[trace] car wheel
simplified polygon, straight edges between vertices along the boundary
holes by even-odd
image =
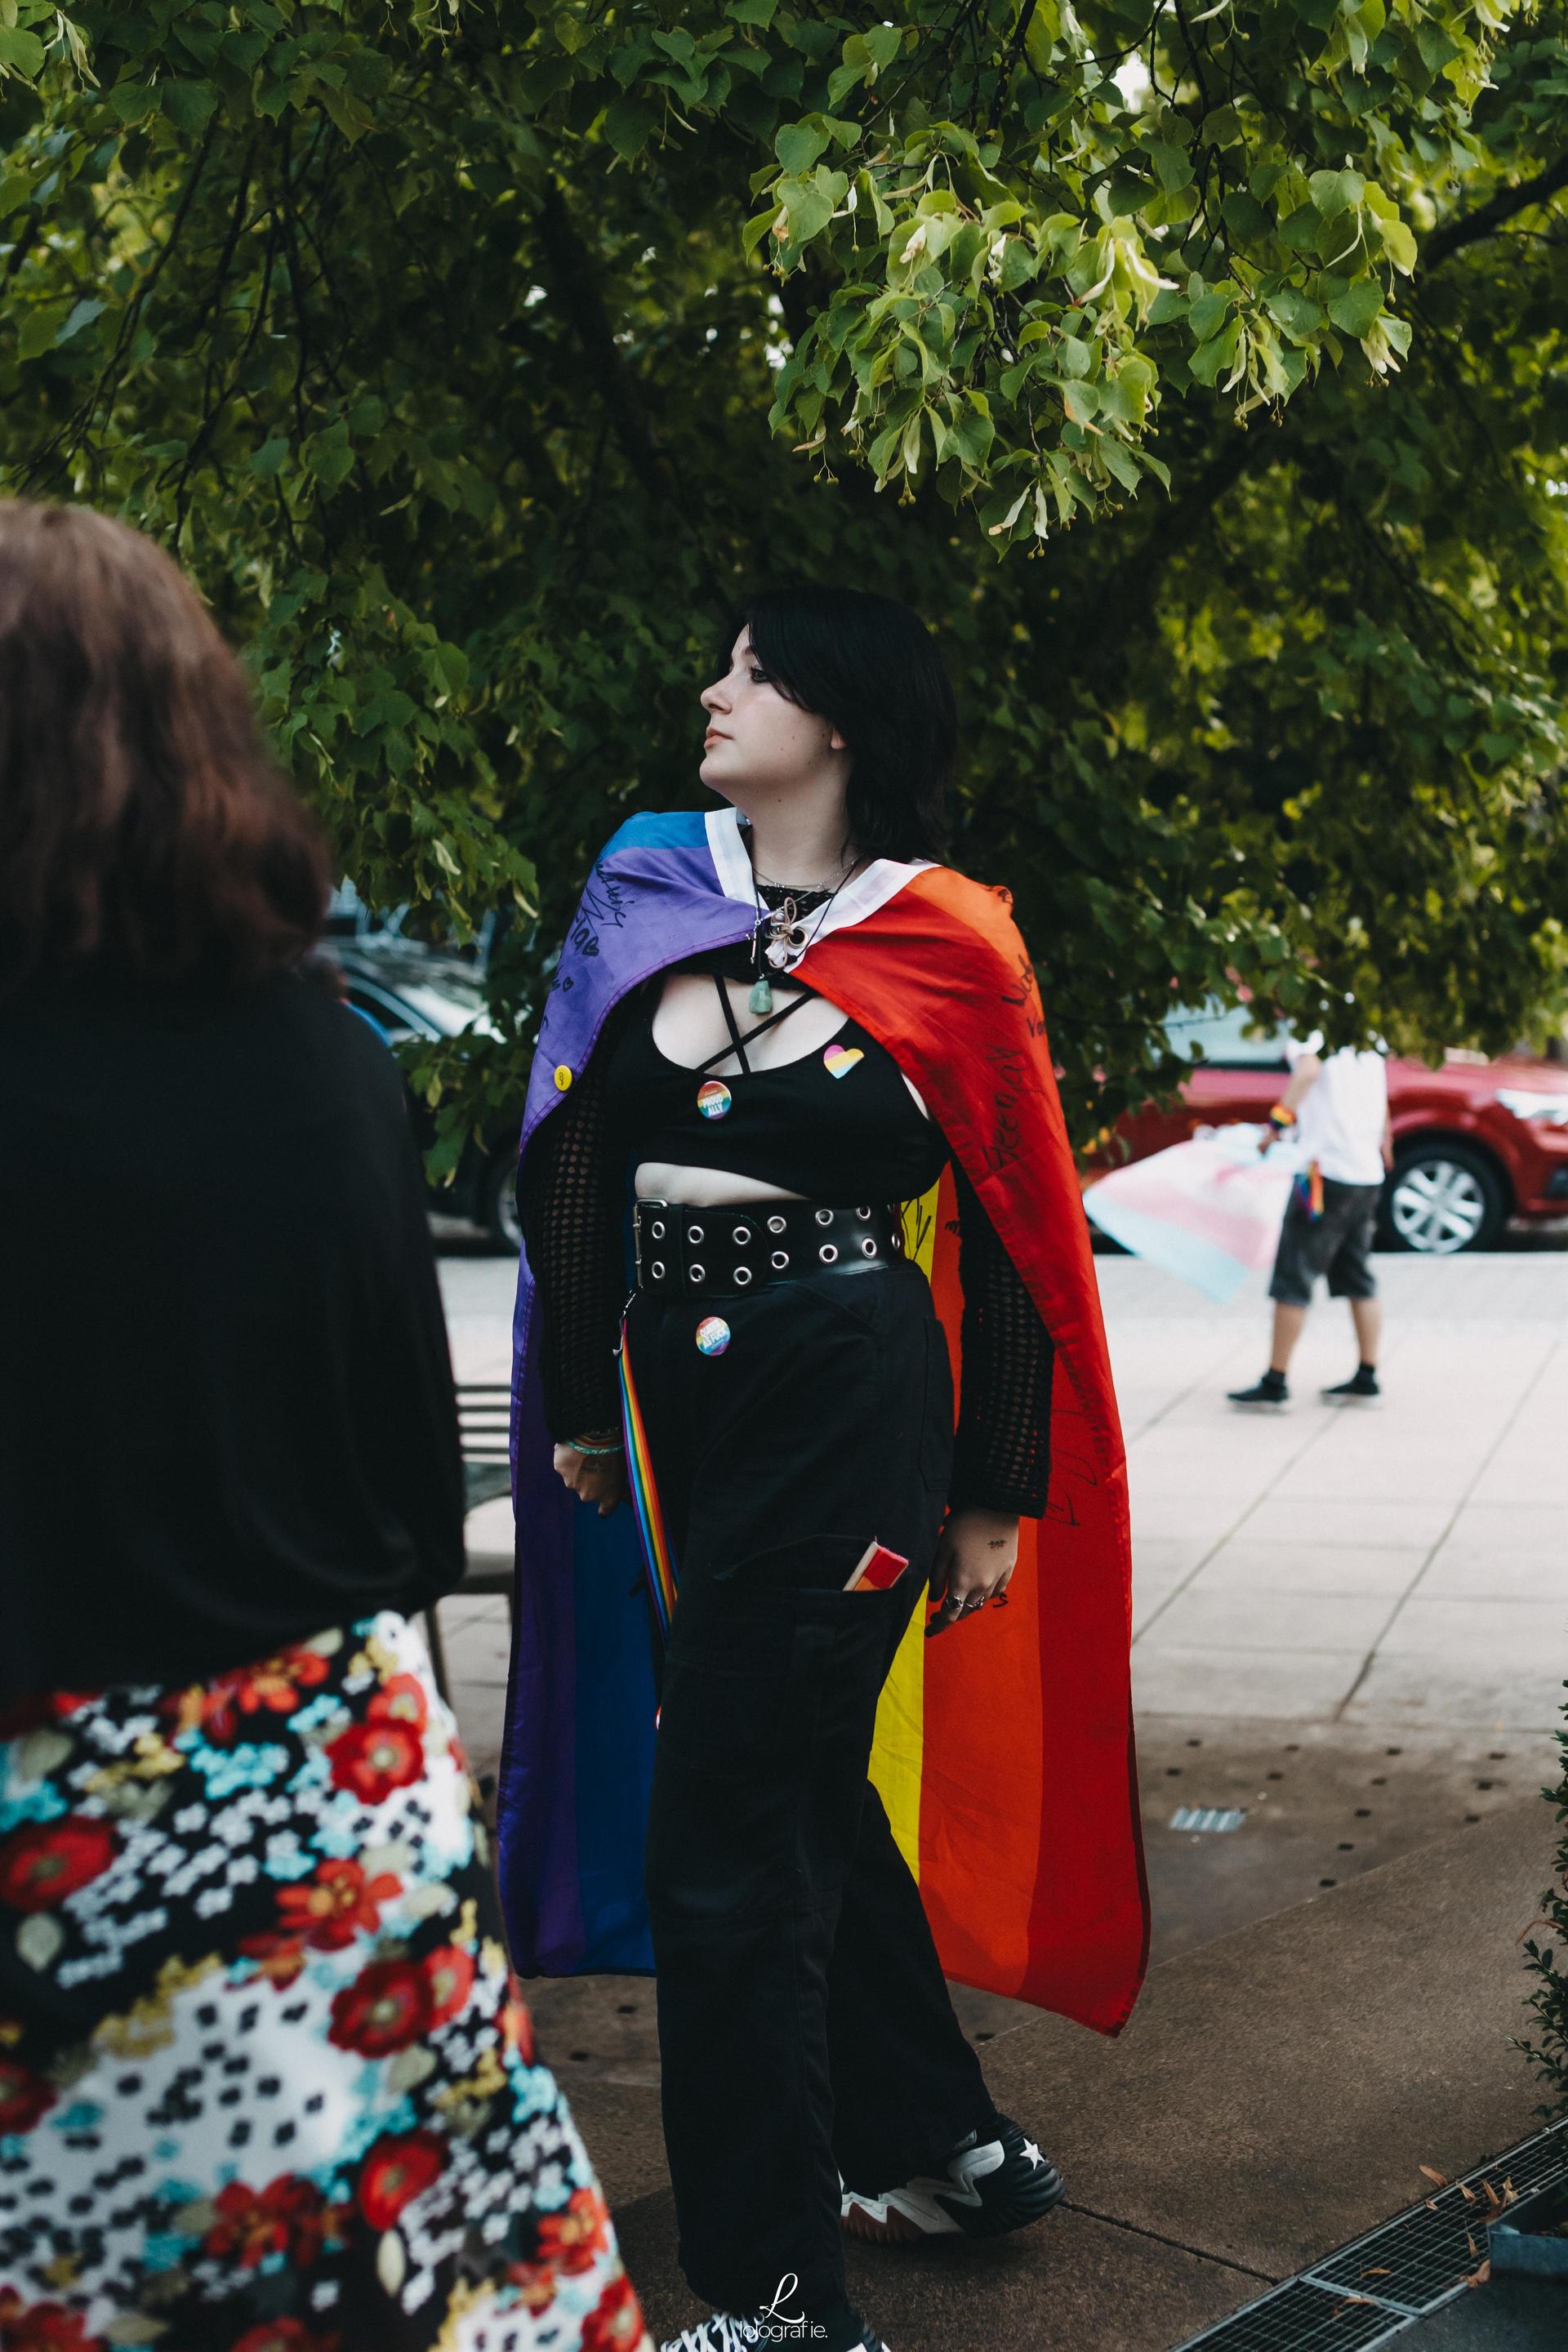
[[[521,1235],[515,1194],[516,1163],[511,1156],[502,1153],[492,1155],[486,1169],[480,1196],[480,1223],[495,1254],[517,1255],[521,1248]]]
[[[1509,1203],[1504,1182],[1487,1157],[1458,1143],[1442,1140],[1416,1146],[1397,1158],[1383,1206],[1386,1234],[1395,1246],[1422,1255],[1449,1255],[1492,1246],[1505,1224]]]

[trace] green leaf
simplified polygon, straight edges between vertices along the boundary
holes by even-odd
[[[163,113],[175,128],[189,137],[199,137],[205,129],[218,103],[218,91],[209,80],[176,80],[161,81],[157,93]]]
[[[24,361],[36,358],[52,348],[72,306],[69,299],[43,304],[22,313],[17,331],[17,355]]]
[[[45,46],[33,32],[0,25],[0,68],[33,79],[42,69],[46,55]]]
[[[1328,305],[1329,317],[1342,331],[1358,339],[1368,334],[1384,308],[1382,288],[1376,279],[1363,278],[1352,282],[1344,293],[1331,300]]]
[[[107,93],[108,103],[121,121],[130,124],[140,123],[158,110],[161,92],[156,88],[132,80],[122,80],[115,84]]]
[[[1157,139],[1148,142],[1146,151],[1153,162],[1161,184],[1170,193],[1189,185],[1194,178],[1191,162],[1184,149],[1168,141]]]
[[[791,177],[804,178],[812,169],[829,144],[829,134],[819,121],[806,121],[784,125],[779,130],[774,142],[774,152],[784,173]]]
[[[85,327],[105,311],[108,306],[102,299],[84,298],[75,303],[55,338],[56,347],[68,343]]]
[[[771,25],[778,0],[726,0],[724,13],[731,21],[740,25],[765,29]]]
[[[628,96],[616,101],[606,110],[604,120],[605,131],[617,152],[626,162],[640,153],[647,142],[659,119],[657,110],[645,99]]]
[[[278,475],[288,457],[290,445],[287,438],[273,435],[253,453],[247,462],[251,472],[263,478],[270,478]]]

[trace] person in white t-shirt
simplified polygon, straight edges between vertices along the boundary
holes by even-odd
[[[1292,1071],[1283,1097],[1269,1115],[1273,1136],[1294,1132],[1301,1150],[1302,1172],[1290,1193],[1268,1292],[1275,1303],[1270,1367],[1254,1387],[1229,1392],[1229,1401],[1239,1407],[1279,1410],[1289,1402],[1287,1371],[1320,1274],[1327,1276],[1330,1295],[1348,1299],[1359,1349],[1359,1368],[1350,1380],[1321,1391],[1325,1402],[1373,1402],[1380,1394],[1376,1366],[1383,1319],[1371,1256],[1380,1195],[1393,1158],[1384,1055],[1378,1051],[1345,1048],[1322,1057],[1320,1035],[1304,1045],[1287,1046]]]

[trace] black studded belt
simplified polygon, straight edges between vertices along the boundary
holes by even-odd
[[[904,1256],[901,1216],[896,1206],[830,1207],[805,1202],[775,1201],[698,1207],[655,1199],[639,1199],[633,1209],[637,1287],[690,1297],[731,1292],[833,1271],[860,1271]]]

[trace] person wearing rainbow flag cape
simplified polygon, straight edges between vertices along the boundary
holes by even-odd
[[[721,807],[628,819],[599,856],[553,972],[522,1122],[513,1429],[519,1604],[498,1803],[501,1886],[515,1963],[523,1972],[656,1971],[666,2135],[686,2279],[712,2315],[676,2340],[682,2352],[731,2352],[797,2321],[820,2352],[886,2352],[845,2293],[841,2236],[997,2235],[1041,2218],[1063,2187],[1033,2139],[994,2107],[943,1977],[1016,1996],[1115,2033],[1135,2000],[1149,1943],[1129,1698],[1129,1560],[1125,1466],[1088,1240],[1033,969],[999,890],[938,863],[943,788],[958,741],[952,690],[932,641],[905,607],[853,591],[802,588],[757,597],[733,626],[710,688],[701,778]]]

